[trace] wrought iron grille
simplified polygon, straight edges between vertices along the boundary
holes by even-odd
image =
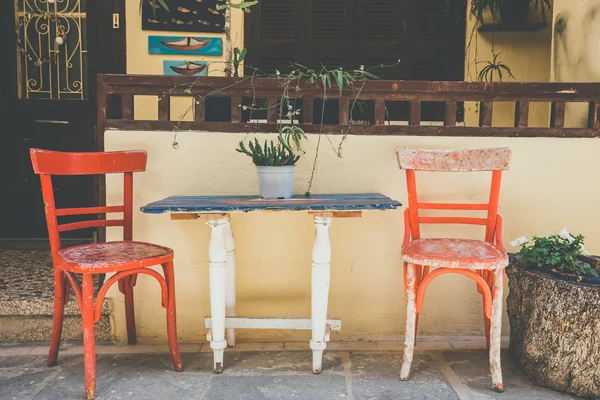
[[[14,0],[17,37],[19,98],[26,99],[83,100],[87,98],[87,46],[86,31],[87,21],[86,10],[87,0]]]

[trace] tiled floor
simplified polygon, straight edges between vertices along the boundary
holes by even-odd
[[[518,399],[547,400],[574,399],[574,397],[534,385],[524,377],[507,353],[503,353],[503,368],[506,391],[502,395],[491,391],[488,371],[487,352],[483,350],[457,350],[441,351],[421,349],[415,357],[411,379],[404,383],[397,378],[402,357],[400,351],[330,350],[325,353],[323,374],[317,375],[311,374],[311,351],[281,351],[288,344],[248,344],[226,352],[224,373],[219,375],[212,374],[212,355],[208,352],[200,352],[201,345],[182,345],[184,372],[174,373],[165,346],[101,346],[98,350],[98,400],[138,399],[150,400],[177,399],[214,399],[225,400],[296,399],[306,400],[317,399],[372,400],[417,399],[465,400],[482,399],[514,400]],[[84,398],[83,359],[80,353],[80,346],[67,345],[59,358],[59,364],[52,368],[45,367],[45,347],[17,347],[0,345],[0,399],[74,400]],[[144,353],[122,352],[136,347]],[[339,348],[351,348],[346,344],[340,343]],[[261,346],[273,351],[260,351]],[[238,351],[245,348],[253,351]]]

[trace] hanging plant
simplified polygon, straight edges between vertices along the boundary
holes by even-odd
[[[165,2],[164,0],[140,0],[140,4],[139,9],[141,14],[144,2],[147,2],[152,8],[153,14],[155,18],[156,16],[156,9],[161,8],[169,12],[170,10],[168,6]]]
[[[496,53],[492,52],[493,56],[493,61],[489,61],[481,62],[486,64],[481,70],[478,75],[478,80],[481,81],[494,82],[494,74],[498,74],[498,81],[502,82],[503,76],[503,71],[507,74],[514,79],[514,74],[513,76],[511,69],[507,65],[500,61],[498,61],[498,58],[501,53]]]

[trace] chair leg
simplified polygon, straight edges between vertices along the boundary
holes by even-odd
[[[412,264],[407,264],[407,284],[406,289],[407,309],[404,354],[403,361],[400,373],[400,379],[405,381],[409,379],[413,357],[416,334],[416,322],[417,318],[416,307],[416,267]]]
[[[137,338],[135,322],[134,301],[134,292],[133,288],[135,284],[135,278],[134,274],[129,276],[125,277],[119,282],[119,287],[124,296],[127,336],[129,345],[133,345],[137,343]]]
[[[499,269],[495,271],[495,275],[493,279],[493,287],[492,292],[493,296],[490,335],[490,349],[489,353],[490,357],[490,369],[492,377],[493,386],[493,390],[497,392],[503,392],[504,390],[501,366],[501,330],[502,320],[503,298],[503,269]]]
[[[94,327],[95,323],[94,300],[94,288],[92,274],[84,274],[81,287],[82,293],[82,307],[83,329],[84,355],[84,360],[86,396],[88,400],[96,399],[96,365],[95,342],[95,336]]]
[[[171,261],[162,265],[168,292],[167,317],[167,325],[168,343],[173,364],[175,371],[180,372],[183,370],[177,341],[176,318],[175,284],[174,283],[174,271],[173,262]]]
[[[47,365],[49,367],[56,365],[61,339],[64,314],[64,309],[66,298],[66,279],[63,272],[55,269],[54,276],[54,307],[53,316],[52,333],[48,356]]]
[[[486,347],[489,351],[490,347],[490,332],[491,322],[489,318],[487,318],[484,314],[484,327],[486,343]],[[485,305],[484,308],[485,310]]]

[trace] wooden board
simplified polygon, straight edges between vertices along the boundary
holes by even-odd
[[[265,200],[255,196],[173,196],[147,205],[141,208],[142,212],[152,214],[173,213],[174,219],[189,219],[194,217],[182,216],[178,214],[225,214],[233,212],[270,211],[331,211],[354,212],[364,210],[378,210],[395,209],[401,207],[401,203],[381,194],[330,194],[328,195],[312,195],[308,197],[301,195],[295,196],[291,199],[271,200]],[[339,217],[360,216],[355,213],[346,214],[340,213]]]

